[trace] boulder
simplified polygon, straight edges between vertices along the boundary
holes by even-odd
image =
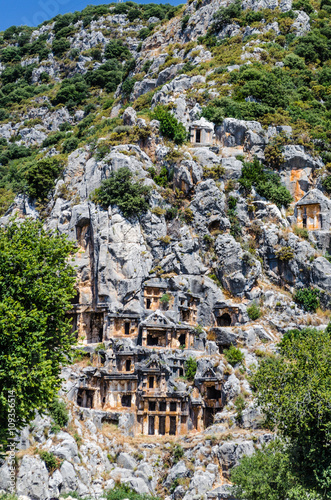
[[[48,489],[49,481],[49,475],[45,463],[39,458],[33,456],[25,455],[22,460],[18,472],[16,486],[16,492],[18,496],[23,495],[27,496],[32,500],[46,500],[50,498],[49,487]]]
[[[117,459],[117,464],[121,467],[125,468],[126,469],[135,470],[137,467],[137,463],[135,459],[130,455],[127,453],[123,452],[121,453],[120,453]]]

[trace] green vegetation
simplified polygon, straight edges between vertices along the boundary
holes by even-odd
[[[68,423],[69,419],[69,414],[65,404],[63,401],[59,401],[57,397],[56,397],[49,403],[48,408],[48,410],[51,416],[55,423],[56,424],[61,428],[65,427]]]
[[[241,226],[239,221],[238,221],[236,208],[237,204],[237,200],[234,196],[229,196],[228,201],[228,205],[227,216],[231,224],[230,234],[236,239],[239,239],[242,233],[241,232]]]
[[[275,426],[282,441],[278,441],[257,452],[251,457],[244,458],[239,466],[232,472],[231,478],[235,485],[236,498],[251,500],[261,498],[274,500],[291,498],[299,500],[303,498],[324,499],[331,499],[330,476],[331,472],[330,437],[331,403],[331,347],[330,332],[307,328],[301,331],[295,331],[284,337],[278,348],[277,356],[261,358],[259,368],[252,378],[252,384],[256,394],[257,403],[264,412],[267,423],[272,430]]]
[[[165,106],[156,106],[154,113],[154,118],[160,121],[160,130],[163,135],[168,138],[172,140],[177,144],[183,144],[187,139],[187,133],[184,125],[177,120],[174,115],[171,114]]]
[[[170,301],[171,297],[169,294],[166,293],[161,296],[160,301],[162,305],[168,305]]]
[[[293,259],[294,257],[294,252],[292,248],[288,246],[285,246],[275,251],[275,254],[278,259],[282,261],[288,261]]]
[[[241,423],[243,415],[243,410],[245,409],[246,405],[244,396],[241,394],[239,394],[235,400],[234,403],[234,405],[236,409],[236,419],[237,419],[239,423]]]
[[[298,303],[302,308],[308,312],[316,312],[316,310],[320,304],[320,292],[318,289],[310,288],[304,288],[296,291],[293,297],[294,301]]]
[[[245,162],[239,182],[246,194],[250,193],[253,185],[259,195],[264,197],[274,203],[279,207],[283,206],[287,207],[291,203],[292,199],[289,191],[281,184],[279,175],[271,171],[265,170],[262,164],[255,157],[252,163]]]
[[[128,168],[123,167],[115,172],[111,172],[110,177],[102,182],[100,188],[96,189],[93,195],[93,200],[106,208],[112,205],[117,205],[123,213],[124,217],[139,216],[149,208],[148,201],[150,193],[150,188],[141,184],[141,183],[132,181],[133,174]]]
[[[241,459],[240,464],[231,471],[231,481],[234,483],[233,492],[236,498],[248,500],[284,500],[288,499],[299,500],[305,499],[316,500],[322,500],[323,497],[311,490],[307,490],[299,484],[297,476],[293,473],[292,468],[291,457],[288,452],[286,445],[278,440],[258,450],[250,457],[246,456]]]
[[[147,169],[155,183],[162,187],[166,188],[173,177],[173,169],[170,170],[172,171],[168,171],[167,167],[163,166],[158,174],[155,168],[156,167],[150,167]]]
[[[172,451],[173,462],[174,464],[178,463],[180,459],[184,456],[184,450],[181,445],[177,445],[179,444],[175,445]]]
[[[132,490],[126,485],[116,485],[114,489],[107,492],[106,497],[107,500],[161,500],[157,497],[144,494],[139,494]]]
[[[42,229],[42,224],[28,220],[19,225],[14,222],[4,228],[0,228],[0,383],[2,389],[0,400],[0,444],[4,445],[8,436],[8,395],[11,390],[15,393],[16,428],[20,429],[35,417],[36,410],[42,413],[50,406],[61,385],[61,381],[59,377],[61,364],[67,364],[75,339],[71,333],[71,322],[66,316],[66,311],[71,310],[71,301],[75,294],[75,272],[68,263],[68,258],[74,250],[74,245],[63,236],[54,235]]]
[[[229,348],[224,350],[224,355],[228,363],[234,366],[238,363],[242,363],[245,357],[243,353],[239,349],[235,347],[231,344]]]
[[[254,301],[247,309],[247,313],[250,319],[254,321],[260,318],[262,314],[260,309]]]
[[[195,358],[189,357],[185,362],[185,375],[188,380],[193,381],[196,374],[197,368],[197,362]]]
[[[40,458],[44,461],[47,468],[50,473],[54,472],[54,470],[58,469],[60,466],[61,462],[53,453],[43,450],[39,452]]]
[[[33,198],[43,200],[47,197],[48,193],[54,188],[55,181],[63,169],[63,164],[58,159],[53,157],[54,158],[45,158],[27,165],[25,176],[27,183],[27,190],[30,197]]]

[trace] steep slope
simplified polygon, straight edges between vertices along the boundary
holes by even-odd
[[[273,437],[264,427],[247,379],[262,358],[271,354],[286,331],[308,325],[326,328],[331,291],[330,234],[331,201],[330,97],[330,2],[278,1],[210,2],[196,0],[179,8],[128,3],[88,7],[83,12],[59,16],[37,28],[10,27],[0,39],[0,164],[1,222],[6,225],[14,214],[42,219],[46,226],[77,240],[77,299],[70,314],[78,337],[77,364],[63,369],[63,397],[70,411],[70,422],[59,431],[50,417],[38,417],[21,435],[16,493],[35,499],[56,498],[70,491],[81,497],[98,496],[121,482],[142,495],[157,494],[159,498],[230,498],[229,471],[244,456]],[[0,490],[10,490],[9,471],[5,463],[0,473]]]

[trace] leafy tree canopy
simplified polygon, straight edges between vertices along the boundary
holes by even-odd
[[[102,182],[100,188],[96,189],[92,198],[106,208],[111,205],[117,205],[121,210],[126,218],[135,215],[139,215],[148,209],[148,201],[150,192],[150,188],[141,184],[141,183],[132,181],[132,173],[127,167],[119,168],[116,172],[111,172],[110,177]]]
[[[314,329],[305,329],[301,333],[285,336],[279,346],[279,354],[274,357],[262,360],[259,368],[252,381],[257,393],[257,403],[262,409],[270,425],[277,428],[280,434],[289,441],[291,448],[292,464],[293,470],[300,479],[302,485],[308,488],[313,488],[325,498],[331,498],[331,454],[330,450],[331,434],[331,342],[329,330],[321,331]]]
[[[4,446],[8,437],[8,391],[15,391],[15,429],[20,429],[34,418],[36,409],[42,413],[53,400],[61,385],[59,376],[61,365],[67,362],[71,351],[71,347],[75,340],[70,332],[71,328],[70,320],[66,317],[66,313],[71,307],[71,301],[75,295],[75,272],[68,262],[68,257],[74,252],[74,244],[62,236],[52,234],[44,230],[41,223],[28,220],[21,224],[12,221],[10,225],[0,229],[0,413],[0,445]]]

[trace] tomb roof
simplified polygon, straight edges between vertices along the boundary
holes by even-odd
[[[191,127],[196,128],[206,129],[212,131],[214,131],[214,124],[211,122],[209,122],[204,118],[203,117],[198,120],[194,120],[196,121],[192,122]]]

